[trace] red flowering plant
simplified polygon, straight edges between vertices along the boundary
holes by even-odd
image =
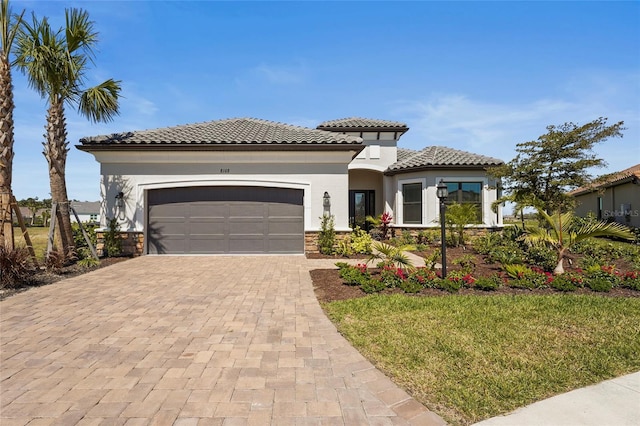
[[[636,270],[634,271],[630,271],[623,275],[621,286],[634,290],[640,291],[640,271]]]
[[[435,281],[439,278],[434,271],[428,268],[424,267],[420,267],[413,270],[409,276],[410,280],[420,285],[424,288],[431,288],[435,286]]]
[[[380,278],[383,283],[388,287],[395,287],[399,286],[402,282],[408,278],[408,273],[404,269],[394,266],[388,265],[384,265],[380,273]]]

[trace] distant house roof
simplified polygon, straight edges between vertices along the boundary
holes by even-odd
[[[590,185],[573,190],[568,194],[574,196],[595,191],[599,189],[615,186],[629,182],[637,183],[640,184],[640,164],[637,164],[619,172],[615,172],[610,174],[604,175],[598,178]]]
[[[436,146],[431,146],[418,151],[414,151],[403,149],[398,149],[398,161],[390,166],[385,173],[391,175],[404,172],[421,170],[429,168],[484,168],[503,164],[503,161],[495,158],[471,153],[446,147]]]
[[[78,148],[84,151],[94,151],[108,149],[202,149],[206,150],[227,149],[233,145],[235,150],[244,147],[248,149],[259,149],[264,146],[273,149],[308,149],[329,145],[336,149],[360,149],[362,141],[359,137],[253,118],[232,118],[227,119],[148,130],[129,132],[81,138]]]
[[[339,131],[397,131],[406,132],[409,128],[405,123],[385,120],[363,118],[357,117],[351,117],[349,118],[345,118],[327,121],[321,123],[316,128],[322,130]]]
[[[99,201],[91,202],[77,202],[73,201],[75,202],[71,202],[71,205],[74,209],[78,215],[83,215],[99,214],[101,205]]]

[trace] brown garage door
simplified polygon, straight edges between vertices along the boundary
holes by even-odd
[[[153,254],[217,254],[304,253],[303,191],[298,189],[254,187],[225,187],[193,187],[150,190],[147,196],[148,209],[147,224],[147,252]]]

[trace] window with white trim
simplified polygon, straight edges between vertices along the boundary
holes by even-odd
[[[406,183],[402,185],[403,215],[403,224],[422,224],[422,183]]]
[[[472,204],[476,205],[477,223],[482,223],[482,190],[483,184],[480,182],[445,182],[448,190],[448,196],[447,203],[456,202],[460,204]]]

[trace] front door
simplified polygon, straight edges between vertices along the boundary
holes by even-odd
[[[362,229],[369,230],[370,224],[366,222],[366,216],[371,216],[375,215],[375,190],[349,190],[349,214],[350,218],[349,220],[351,228],[358,226]]]

